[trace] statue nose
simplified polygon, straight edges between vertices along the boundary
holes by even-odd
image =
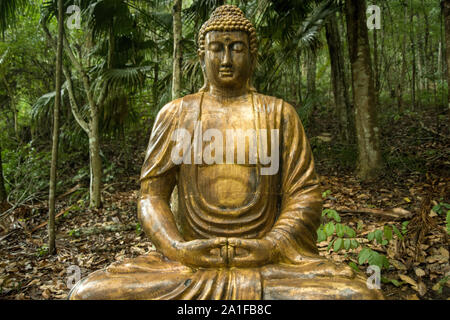
[[[221,65],[225,67],[226,65],[227,67],[232,65],[231,57],[231,53],[229,49],[230,48],[226,48],[223,56],[222,59]]]

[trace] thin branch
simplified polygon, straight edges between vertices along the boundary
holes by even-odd
[[[69,97],[71,108],[72,113],[75,119],[82,129],[87,133],[89,133],[89,126],[87,122],[83,119],[79,111],[79,107],[76,101],[73,86],[73,81],[67,66],[63,63],[63,72],[68,83],[67,90],[68,88]],[[43,22],[42,26],[47,37],[52,46],[56,51],[56,44],[49,31],[47,26]]]

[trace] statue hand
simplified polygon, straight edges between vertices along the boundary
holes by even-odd
[[[276,247],[272,242],[266,239],[250,239],[228,238],[228,265],[232,267],[252,267],[261,266],[275,262],[277,256],[278,256]]]
[[[177,251],[177,258],[179,262],[192,267],[203,267],[207,268],[218,267],[224,267],[226,263],[225,257],[221,254],[221,249],[227,245],[227,238],[215,238],[213,239],[202,239],[183,242],[179,242],[174,246]]]

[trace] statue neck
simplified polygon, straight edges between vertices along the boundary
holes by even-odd
[[[225,99],[236,98],[244,96],[248,94],[249,92],[248,88],[245,86],[239,89],[221,88],[211,85],[210,84],[209,90],[209,94],[214,97],[220,99]]]

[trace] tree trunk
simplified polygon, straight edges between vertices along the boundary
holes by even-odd
[[[450,110],[450,1],[446,0],[444,0],[442,3],[443,14],[445,23],[445,40],[447,68],[447,73],[448,93],[448,107]]]
[[[77,59],[71,49],[69,43],[65,37],[63,37],[65,52],[81,76],[81,80],[86,96],[90,111],[89,122],[85,121],[80,113],[78,104],[76,100],[73,82],[70,72],[70,69],[63,64],[62,69],[67,81],[67,86],[72,113],[75,119],[80,126],[86,133],[89,139],[90,173],[90,206],[96,208],[101,208],[101,190],[102,168],[102,163],[100,155],[99,111],[99,106],[102,106],[106,98],[107,93],[106,88],[102,91],[96,102],[92,91],[91,82],[88,75],[82,65]],[[46,35],[50,42],[54,46],[54,41],[45,23],[43,21],[42,26]]]
[[[10,87],[5,75],[4,74],[3,79],[4,83],[10,99],[10,105],[13,113],[14,129],[16,139],[18,143],[20,143],[20,139],[18,125],[18,110],[15,108],[17,107],[15,98],[14,93]]]
[[[2,159],[1,155],[2,149],[0,144],[0,205],[7,200],[7,194],[4,182],[3,172],[2,163]]]
[[[374,76],[374,87],[375,93],[374,91],[375,98],[375,102],[376,108],[378,105],[380,89],[380,75],[378,62],[379,58],[378,53],[378,44],[377,29],[372,29],[373,35],[373,50],[374,50],[373,54],[374,60],[373,64]]]
[[[414,12],[411,0],[410,3],[410,39],[411,45],[412,63],[412,81],[411,86],[412,98],[412,109],[416,111],[416,80],[417,76],[416,55],[415,33],[414,30]]]
[[[48,252],[51,256],[56,253],[55,235],[55,203],[57,171],[58,153],[59,131],[59,112],[61,105],[62,72],[62,59],[64,23],[63,2],[62,0],[58,0],[58,38],[56,64],[56,79],[55,98],[54,113],[53,128],[52,151],[51,170],[50,174],[49,193],[49,209],[48,232],[49,236],[48,243]]]
[[[312,96],[314,96],[316,89],[316,79],[317,59],[317,54],[312,52],[308,52],[307,69],[307,95]]]
[[[91,117],[89,125],[89,134],[88,132],[89,140],[90,168],[90,207],[95,208],[101,208],[101,190],[102,168],[102,163],[100,155],[100,142],[99,125],[99,121],[98,108],[94,107],[91,107]]]
[[[333,90],[337,116],[339,120],[339,133],[342,139],[346,141],[350,140],[351,125],[349,119],[350,114],[347,112],[351,109],[348,95],[346,79],[345,78],[345,68],[341,42],[337,22],[336,15],[334,13],[326,24],[326,37],[330,56],[331,68],[331,74]]]
[[[172,90],[172,99],[179,98],[181,94],[181,74],[182,54],[181,49],[182,29],[181,18],[182,0],[175,0],[172,13],[173,13],[173,39],[174,43],[173,58],[173,67]]]
[[[301,106],[302,104],[302,62],[301,64],[302,57],[301,59],[301,55],[298,51],[297,56],[297,65],[296,63],[298,78],[298,83],[296,87],[296,92],[297,106]]]
[[[347,33],[352,73],[352,81],[353,95],[355,107],[355,119],[358,148],[358,161],[357,172],[359,177],[363,180],[369,180],[375,178],[381,169],[382,163],[379,140],[379,130],[377,123],[373,76],[372,71],[369,42],[366,21],[366,0],[347,0],[345,5],[347,20]]]

